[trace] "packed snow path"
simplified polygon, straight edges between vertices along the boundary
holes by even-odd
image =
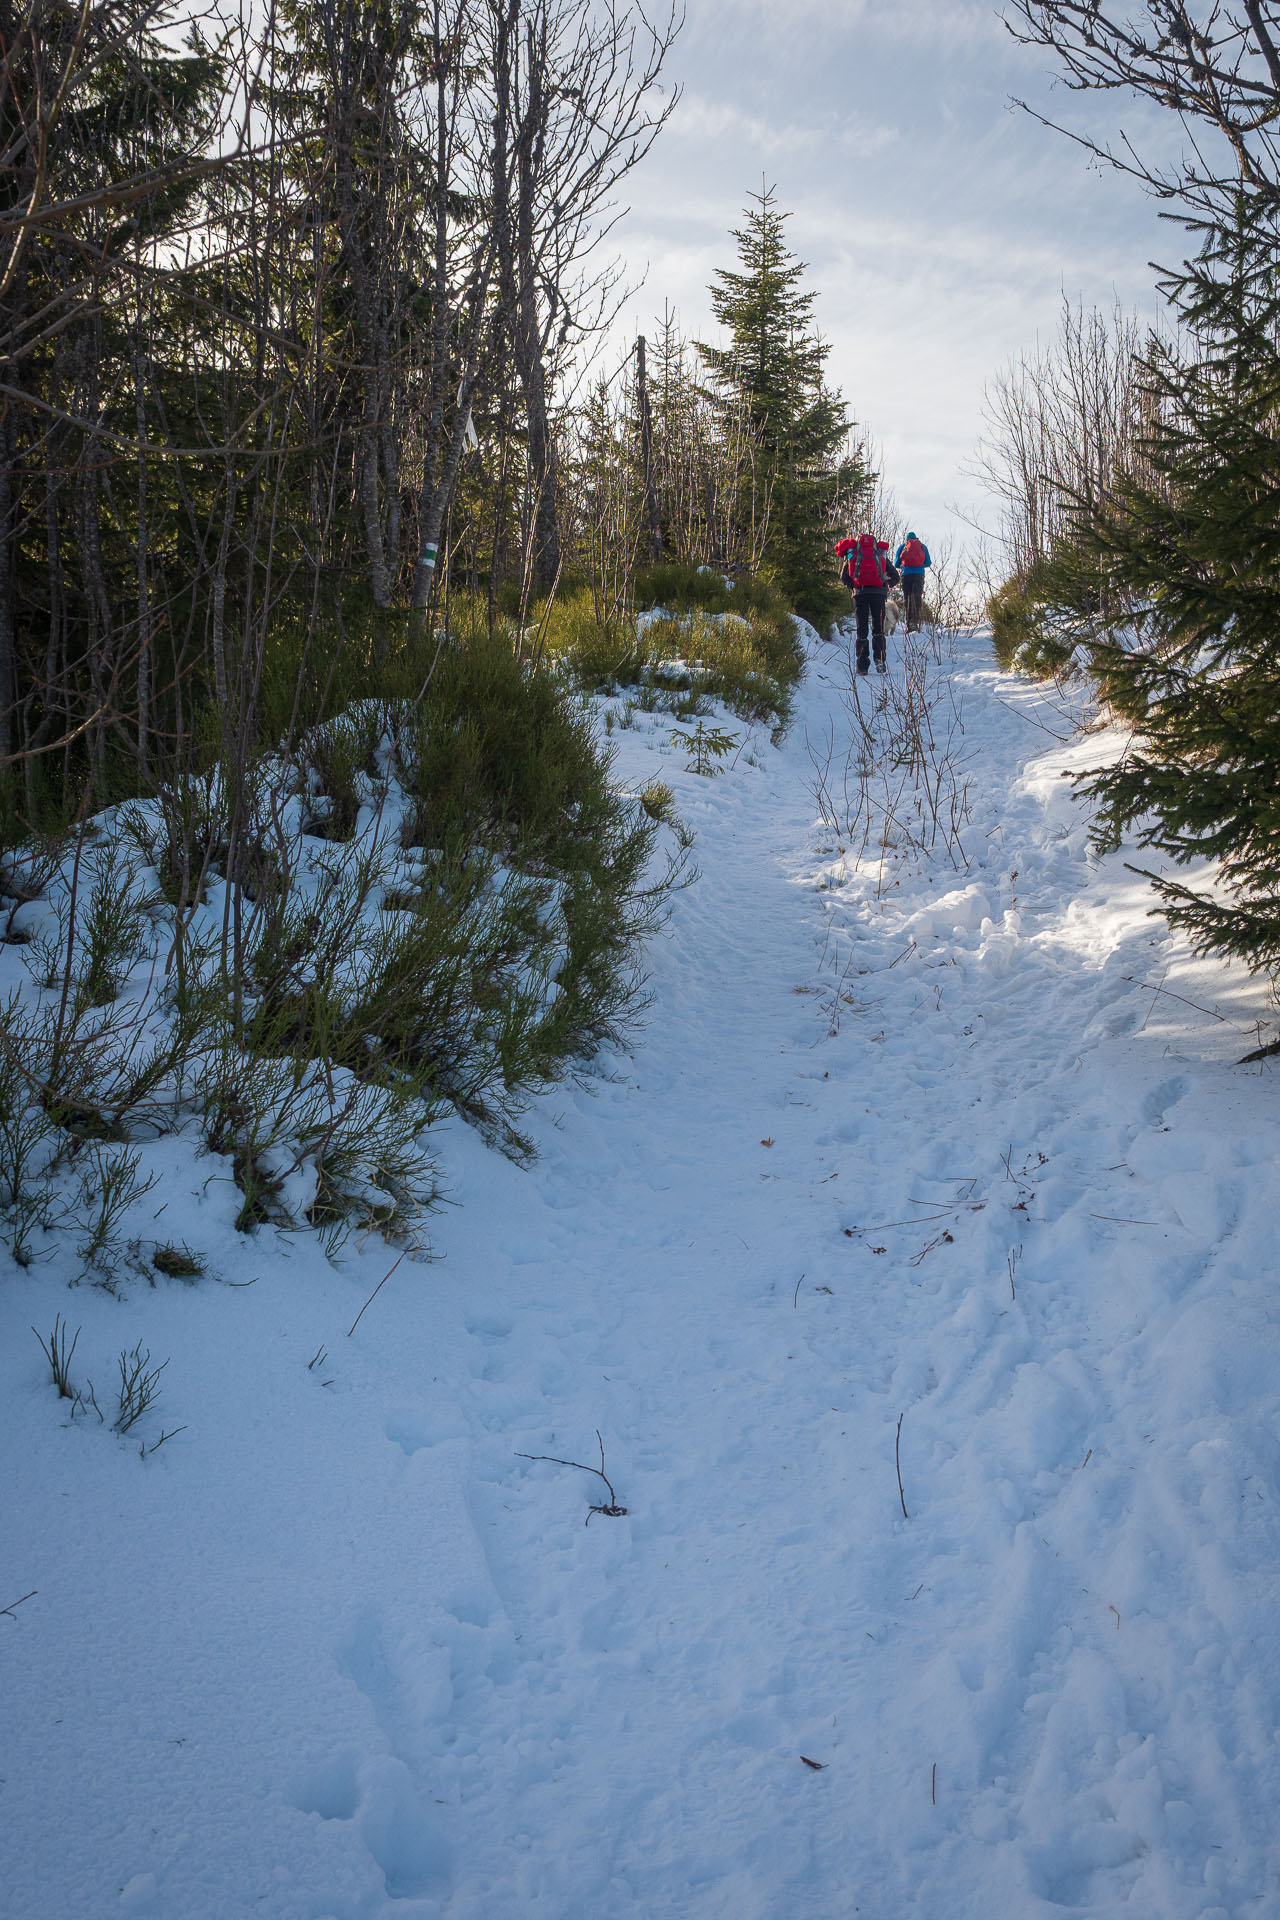
[[[184,1146],[155,1149],[183,1234],[212,1255],[204,1282],[127,1285],[123,1303],[34,1271],[3,1276],[6,1494],[1,1602],[37,1590],[0,1628],[7,1727],[0,1804],[0,1904],[18,1920],[100,1920],[119,1911],[180,1920],[971,1920],[1062,1915],[1207,1920],[1280,1915],[1276,1494],[1280,1483],[1275,1069],[1238,1069],[1261,991],[1186,957],[1119,856],[1096,863],[1062,769],[1093,764],[1106,743],[1076,740],[1034,688],[996,673],[983,638],[959,641],[952,672],[970,788],[966,871],[896,855],[860,866],[816,817],[812,750],[844,723],[842,648],[819,648],[783,745],[758,740],[715,780],[687,772],[661,715],[614,734],[624,779],[666,778],[696,835],[700,873],[651,952],[652,1009],[643,1032],[533,1114],[538,1161],[520,1170],[458,1126],[445,1141],[452,1207],[436,1223],[437,1265],[400,1264],[348,1339],[347,1327],[395,1257],[374,1241],[333,1269],[310,1240],[236,1237],[232,1202]],[[28,1325],[83,1321],[79,1361],[105,1375],[122,1344],[168,1355],[166,1414],[187,1429],[154,1456],[62,1418]],[[598,1429],[621,1517],[600,1478],[525,1455],[599,1464]]]

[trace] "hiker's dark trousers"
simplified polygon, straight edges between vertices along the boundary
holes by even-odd
[[[902,587],[906,620],[909,629],[917,629],[921,626],[924,582],[923,574],[904,573],[902,577]]]
[[[883,660],[885,651],[884,619],[887,593],[885,588],[858,588],[855,597],[855,606],[858,666],[865,669],[868,664],[868,631],[870,631],[876,659]]]

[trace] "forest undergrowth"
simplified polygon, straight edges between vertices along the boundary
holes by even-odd
[[[644,1004],[643,949],[673,889],[692,878],[691,842],[660,785],[631,797],[617,790],[583,689],[628,686],[677,712],[700,711],[713,695],[753,717],[780,714],[801,660],[789,615],[785,647],[774,608],[718,622],[702,608],[597,624],[575,596],[518,625],[462,601],[415,697],[405,690],[422,660],[345,648],[308,665],[333,712],[298,728],[291,749],[257,749],[239,769],[215,751],[195,770],[66,827],[14,838],[4,854],[0,1026],[0,1233],[19,1264],[30,1264],[70,1231],[84,1272],[109,1286],[127,1263],[162,1272],[187,1250],[122,1238],[122,1221],[147,1189],[139,1145],[183,1132],[226,1161],[239,1193],[239,1227],[315,1228],[335,1247],[352,1229],[375,1229],[397,1243],[422,1246],[425,1218],[440,1198],[430,1127],[456,1112],[516,1156],[528,1151],[518,1120],[529,1098],[623,1030]],[[284,719],[264,688],[263,725]],[[353,698],[361,675],[381,692]]]

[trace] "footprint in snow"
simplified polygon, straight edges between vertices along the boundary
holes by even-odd
[[[387,1896],[394,1901],[447,1893],[452,1879],[452,1857],[441,1809],[418,1792],[403,1761],[387,1756],[370,1769],[359,1814],[360,1829],[364,1843],[383,1874]]]
[[[315,1763],[304,1772],[294,1790],[294,1803],[302,1813],[317,1815],[323,1820],[351,1820],[355,1815],[359,1800],[356,1757],[350,1750],[340,1750]]]
[[[384,1430],[387,1440],[400,1447],[406,1456],[454,1440],[466,1437],[466,1427],[458,1414],[445,1410],[407,1409],[398,1411],[388,1417]]]
[[[1142,1118],[1148,1126],[1157,1126],[1162,1122],[1167,1111],[1184,1097],[1190,1088],[1190,1079],[1185,1075],[1177,1075],[1161,1083],[1144,1098],[1141,1109]]]

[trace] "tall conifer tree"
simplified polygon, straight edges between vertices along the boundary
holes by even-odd
[[[1160,408],[1146,454],[1151,478],[1121,485],[1086,536],[1134,612],[1113,616],[1089,650],[1104,695],[1136,727],[1134,743],[1118,765],[1091,774],[1085,790],[1100,802],[1099,837],[1110,842],[1139,822],[1139,843],[1169,853],[1179,864],[1201,859],[1220,861],[1218,885],[1196,888],[1152,875],[1169,920],[1186,928],[1199,949],[1242,958],[1252,969],[1280,973],[1280,421],[1280,236],[1271,204],[1240,194],[1228,217],[1201,227],[1201,255],[1165,284],[1196,349],[1187,359],[1154,345],[1146,363]]]
[[[718,270],[711,291],[713,313],[730,338],[724,347],[698,344],[725,419],[744,410],[758,453],[754,500],[744,500],[743,513],[769,513],[763,564],[800,610],[830,612],[829,514],[833,499],[867,480],[864,464],[846,450],[850,427],[846,403],[825,385],[824,371],[829,349],[817,333],[813,318],[814,293],[800,288],[806,268],[787,248],[784,213],[778,209],[773,190],[765,185],[746,210],[744,227],[735,231],[740,271]]]

